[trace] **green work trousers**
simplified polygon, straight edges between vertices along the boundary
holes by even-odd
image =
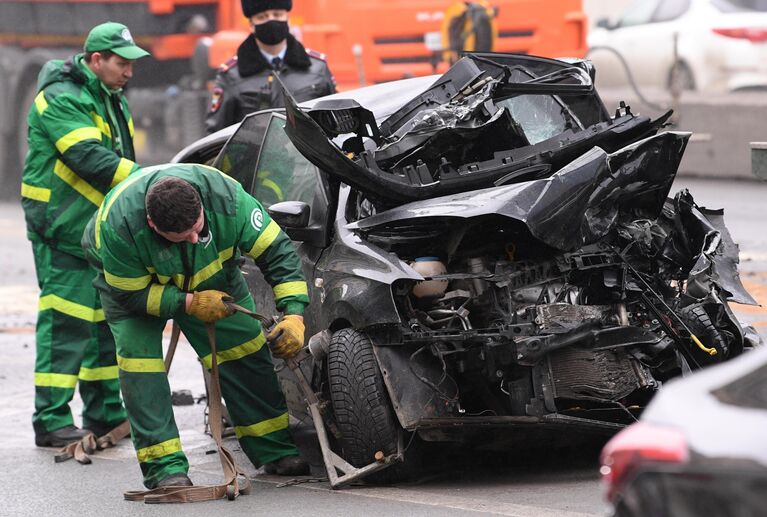
[[[243,450],[256,467],[286,456],[297,455],[298,451],[288,431],[288,412],[259,322],[239,312],[215,323],[215,333],[222,394]],[[162,335],[167,320],[147,315],[112,321],[107,310],[107,316],[116,341],[121,386],[132,431],[132,437],[146,487],[151,488],[168,475],[188,472],[188,461],[182,450],[172,408],[170,389],[163,362]],[[205,366],[210,369],[212,357],[205,324],[194,317],[185,314],[177,317],[176,321]],[[238,303],[255,311],[254,299],[249,295]],[[115,302],[103,300],[107,308]]]
[[[33,424],[36,434],[49,432],[74,424],[69,404],[79,383],[79,391],[84,404],[82,420],[84,427],[98,426],[102,428],[116,425],[125,420],[126,416],[120,397],[114,340],[104,317],[96,290],[91,283],[97,274],[85,260],[57,250],[41,242],[32,241],[38,283],[41,290],[36,328],[35,401]]]

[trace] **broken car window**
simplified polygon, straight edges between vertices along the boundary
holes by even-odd
[[[497,102],[499,106],[507,108],[514,119],[522,130],[529,143],[533,145],[553,137],[569,128],[567,113],[560,103],[552,96],[522,95]]]
[[[281,116],[273,116],[269,124],[258,165],[253,195],[267,208],[275,203],[285,201],[302,201],[311,206],[314,195],[318,187],[316,167],[306,160],[296,149],[283,130],[285,121]]]

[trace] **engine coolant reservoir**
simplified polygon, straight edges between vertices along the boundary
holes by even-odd
[[[413,295],[417,298],[439,298],[443,296],[447,289],[448,285],[448,280],[425,280],[415,284],[412,291]],[[420,257],[415,259],[410,265],[413,269],[423,276],[428,277],[439,275],[447,273],[446,266],[436,257]]]

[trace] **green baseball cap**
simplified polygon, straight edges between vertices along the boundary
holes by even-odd
[[[123,24],[112,22],[106,22],[93,28],[86,39],[84,46],[85,52],[95,52],[108,50],[126,59],[132,60],[151,55],[147,51],[137,46],[128,28]]]

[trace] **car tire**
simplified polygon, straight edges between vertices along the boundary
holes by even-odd
[[[677,61],[672,67],[669,73],[668,84],[669,91],[692,91],[696,90],[696,84],[693,72],[689,66],[683,61]]]
[[[705,307],[699,304],[694,304],[683,308],[679,312],[679,316],[686,324],[692,333],[695,334],[706,347],[717,349],[717,355],[710,356],[693,345],[693,355],[701,365],[710,363],[723,362],[728,355],[729,349],[727,341],[720,330],[715,326],[705,308]]]
[[[373,349],[373,345],[368,335],[353,329],[343,329],[333,334],[327,355],[327,371],[330,399],[340,436],[339,442],[342,457],[354,467],[363,467],[373,462],[375,454],[381,450],[386,456],[396,453],[399,436],[402,431],[394,413]],[[402,465],[394,465],[364,479],[368,481],[388,483],[402,478],[405,474]]]

